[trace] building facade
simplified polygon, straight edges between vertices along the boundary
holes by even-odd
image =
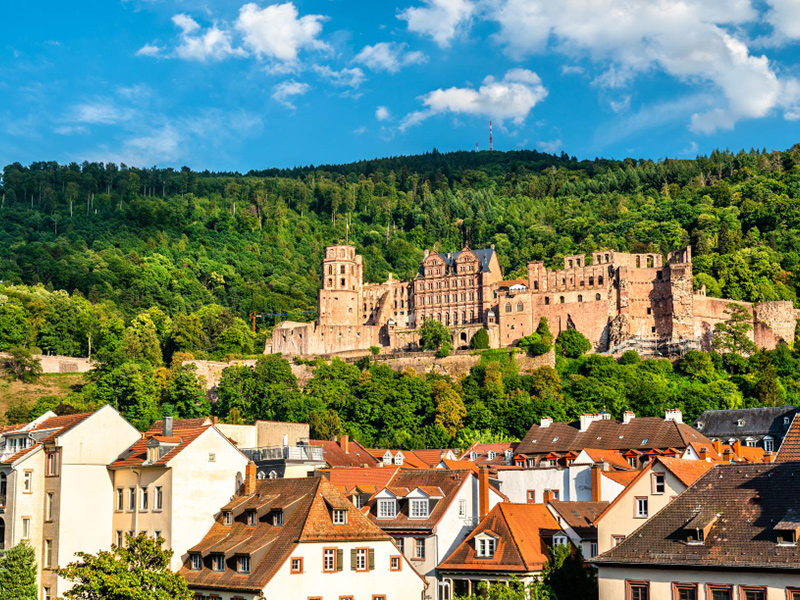
[[[318,317],[315,323],[282,322],[276,325],[264,351],[295,355],[324,355],[349,352],[362,352],[374,347],[392,351],[417,349],[417,330],[426,319],[437,319],[450,329],[455,348],[466,347],[479,328],[487,329],[491,347],[509,347],[536,330],[540,319],[545,316],[554,335],[572,327],[585,335],[597,350],[616,354],[632,349],[648,355],[675,355],[690,349],[710,349],[715,325],[728,319],[730,300],[707,297],[704,287],[694,291],[691,247],[669,253],[665,261],[661,254],[636,254],[606,251],[564,257],[564,269],[548,269],[539,261],[527,265],[527,277],[505,282],[494,248],[446,253],[427,252],[413,281],[398,281],[391,276],[380,284],[363,282],[363,260],[353,245],[337,245],[325,247],[318,301]],[[774,348],[779,341],[793,342],[797,313],[790,302],[739,303],[752,317],[750,336],[759,347]]]

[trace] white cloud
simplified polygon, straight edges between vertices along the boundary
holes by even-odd
[[[407,21],[408,30],[432,37],[436,43],[442,47],[448,47],[453,39],[461,30],[465,29],[475,12],[476,7],[472,0],[423,0],[424,4],[422,7],[409,7],[398,14],[399,19]]]
[[[107,100],[100,100],[95,102],[89,102],[76,105],[70,111],[67,117],[67,121],[91,124],[99,124],[108,125],[130,120],[134,115],[133,109],[119,107],[111,101]]]
[[[344,68],[339,71],[336,71],[327,66],[313,65],[313,70],[322,77],[328,80],[335,86],[357,88],[365,80],[365,76],[363,72],[360,68]]]
[[[154,57],[160,55],[163,49],[163,48],[158,46],[158,45],[147,43],[134,54],[137,56],[141,56]]]
[[[435,90],[421,97],[426,109],[411,113],[403,119],[399,129],[404,130],[436,114],[449,113],[483,116],[494,120],[500,124],[507,120],[511,120],[516,124],[522,124],[536,104],[543,100],[548,93],[537,73],[524,69],[510,69],[500,81],[491,76],[486,77],[479,89],[453,87]]]
[[[376,109],[375,116],[378,121],[384,121],[388,120],[391,116],[390,112],[388,108],[384,106],[380,106]]]
[[[583,74],[584,70],[582,66],[568,65],[563,65],[561,68],[561,73],[565,75],[578,74]]]
[[[740,119],[764,117],[776,108],[786,104],[783,87],[767,57],[752,55],[745,41],[727,31],[758,20],[759,16],[749,0],[626,0],[566,0],[562,2],[547,0],[498,0],[491,17],[500,23],[500,31],[496,36],[509,55],[516,59],[553,49],[574,57],[587,56],[596,62],[610,67],[594,82],[602,86],[623,87],[639,74],[656,68],[689,83],[710,83],[721,92],[721,99],[706,112],[692,114],[690,128],[697,132],[708,133],[721,129],[730,129]],[[774,7],[796,7],[797,0],[769,0]]]
[[[630,107],[631,99],[631,95],[626,95],[620,100],[610,100],[609,104],[612,110],[616,113],[627,111]]]
[[[307,48],[318,50],[326,50],[330,46],[317,38],[322,30],[322,23],[328,19],[322,15],[308,15],[301,17],[293,3],[288,2],[283,4],[274,4],[262,9],[254,3],[249,3],[242,6],[236,24],[237,29],[242,33],[246,47],[261,58],[268,58],[286,62],[296,62],[300,50]]]
[[[175,50],[175,54],[180,58],[187,60],[194,60],[204,62],[208,60],[221,60],[233,56],[243,56],[247,54],[241,49],[233,47],[232,36],[229,31],[221,29],[214,25],[204,31],[200,25],[193,19],[185,14],[178,14],[173,16],[172,20],[175,25],[181,29],[180,43]]]
[[[797,0],[767,0],[769,8],[765,17],[765,21],[773,27],[773,35],[770,41],[775,44],[782,44],[794,40],[800,39],[800,2]]]
[[[697,156],[699,148],[697,143],[695,141],[691,141],[689,145],[680,152],[681,156]]]
[[[352,132],[356,135],[363,135],[365,132],[366,134],[367,129],[365,126],[362,126],[357,128]]]
[[[427,56],[423,53],[419,51],[406,52],[407,44],[403,43],[389,42],[381,42],[374,45],[368,45],[364,47],[354,59],[354,61],[363,64],[374,71],[386,71],[392,73],[398,72],[402,67],[414,64],[420,64],[427,61]]]
[[[560,138],[555,140],[547,141],[539,141],[535,144],[541,151],[547,153],[554,154],[559,152],[563,146],[562,140]]]
[[[287,107],[294,110],[297,107],[291,102],[294,97],[305,95],[311,89],[308,84],[292,80],[288,80],[274,86],[273,91],[272,98]]]
[[[54,133],[61,135],[80,135],[88,133],[88,129],[84,126],[70,126],[67,125],[54,128]]]

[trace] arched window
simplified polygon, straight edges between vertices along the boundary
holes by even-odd
[[[602,275],[598,277],[598,283],[599,285],[603,285],[603,277]]]
[[[517,305],[517,312],[521,312],[524,310],[524,306],[522,302],[518,302]]]
[[[579,303],[583,301],[583,299],[582,295],[579,294],[577,297],[577,300]]]
[[[332,278],[328,278],[328,286],[331,287],[333,286],[332,280],[333,282]]]
[[[652,268],[654,265],[654,261],[652,256],[648,256],[646,260],[647,260],[647,266],[648,268]]]
[[[505,308],[505,312],[508,313],[512,312],[512,308],[511,303],[506,303]]]
[[[598,292],[595,296],[595,300],[598,301],[602,300],[601,299],[601,294],[599,293]]]
[[[534,289],[537,290],[539,289],[539,283],[538,281],[534,281]]]
[[[544,299],[544,303],[545,305],[549,305],[550,303],[550,299],[549,297],[545,297]]]
[[[594,278],[595,277],[591,276],[589,278],[589,286],[593,286],[594,284]]]
[[[564,296],[560,296],[560,302],[561,304],[565,303],[565,299]]]

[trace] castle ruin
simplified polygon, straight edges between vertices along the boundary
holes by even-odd
[[[514,347],[521,338],[535,331],[541,317],[546,317],[553,335],[572,327],[587,336],[596,351],[619,354],[631,348],[645,355],[678,355],[690,349],[709,350],[715,324],[727,320],[730,300],[707,297],[704,288],[694,291],[690,247],[669,253],[665,263],[661,254],[634,254],[609,251],[592,252],[590,265],[585,254],[566,256],[563,270],[548,270],[541,261],[528,263],[527,278],[505,281],[494,248],[446,253],[427,252],[413,281],[399,281],[390,276],[385,283],[363,283],[363,260],[353,245],[339,245],[325,247],[318,301],[318,318],[315,323],[283,322],[276,325],[264,351],[294,355],[322,355],[361,353],[375,346],[389,352],[418,350],[418,328],[426,318],[439,320],[450,330],[455,348],[466,348],[473,335],[482,327],[488,331],[491,347]],[[781,341],[793,342],[797,313],[789,301],[755,303],[739,302],[752,316],[751,338],[759,347],[772,349]]]

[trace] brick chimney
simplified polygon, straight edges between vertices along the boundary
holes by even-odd
[[[555,499],[555,495],[553,494],[553,490],[545,490],[543,496],[543,503],[546,504],[554,500]]]
[[[720,440],[714,440],[712,443],[713,447],[717,454],[721,454],[722,452],[721,444]]]
[[[623,424],[626,425],[630,423],[635,417],[635,413],[631,411],[625,411],[623,414]]]
[[[602,471],[601,467],[597,465],[593,465],[591,471],[591,478],[592,500],[594,502],[598,502],[602,501]]]
[[[487,467],[481,467],[478,474],[479,500],[479,518],[481,521],[487,516],[489,509],[489,472]]]
[[[540,421],[540,427],[542,428],[546,428],[553,424],[553,419],[550,417],[542,417]]]
[[[737,439],[733,446],[733,449],[737,457],[741,458],[741,454],[742,446],[741,441]]]
[[[257,472],[257,468],[254,462],[250,461],[246,466],[244,486],[244,495],[250,495],[254,493],[256,488]]]
[[[340,446],[345,453],[349,455],[349,435],[342,435],[340,441]]]
[[[173,434],[173,417],[171,416],[163,417],[162,434],[165,437],[171,437]]]

